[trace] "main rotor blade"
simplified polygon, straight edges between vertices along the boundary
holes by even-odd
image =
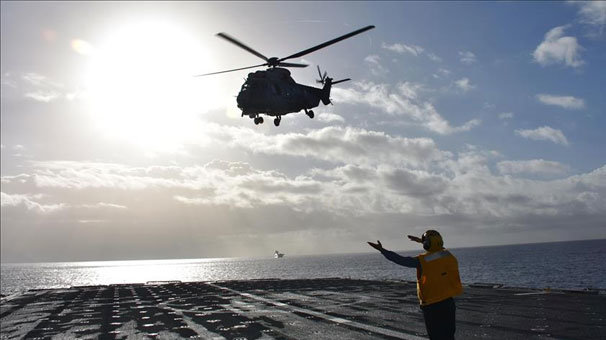
[[[283,58],[279,59],[280,62],[288,59],[300,57],[338,42],[371,29],[375,28],[374,24],[360,29],[344,35],[321,44],[316,46]]]
[[[289,63],[287,63],[279,62],[277,66],[290,67],[296,67],[303,68],[308,66],[307,64]]]
[[[227,70],[223,71],[216,72],[203,74],[198,75],[194,75],[194,77],[205,76],[217,74],[224,73],[241,70],[259,67],[269,65],[266,63],[262,64],[260,64],[258,65],[240,68]]]
[[[224,33],[219,33],[216,35],[242,48],[260,58],[268,62],[268,58],[251,48],[232,37]]]

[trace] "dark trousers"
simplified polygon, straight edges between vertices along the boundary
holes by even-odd
[[[431,340],[447,340],[454,339],[456,328],[455,320],[456,308],[453,297],[433,304],[421,306],[427,331]]]

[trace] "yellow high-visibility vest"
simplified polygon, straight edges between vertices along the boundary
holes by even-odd
[[[417,294],[421,305],[428,305],[462,294],[463,290],[460,279],[457,260],[448,250],[443,249],[435,252],[427,253],[417,255],[421,265],[417,270]]]

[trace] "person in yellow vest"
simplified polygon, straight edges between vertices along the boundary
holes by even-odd
[[[454,339],[456,328],[455,317],[456,307],[453,297],[462,294],[463,290],[460,279],[457,258],[443,247],[443,240],[440,234],[434,230],[427,230],[420,238],[415,236],[407,235],[410,240],[421,243],[426,252],[415,257],[405,257],[383,248],[380,240],[376,243],[368,242],[369,245],[378,250],[390,261],[406,267],[417,268],[417,293],[429,337],[433,340]]]

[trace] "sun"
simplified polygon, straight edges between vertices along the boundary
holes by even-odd
[[[137,145],[151,152],[166,151],[176,151],[188,136],[195,135],[195,127],[199,121],[199,114],[213,106],[212,98],[217,98],[216,90],[192,75],[203,68],[208,68],[209,60],[203,47],[184,29],[173,23],[157,20],[149,20],[115,27],[95,49],[86,77],[86,86],[91,110],[96,125],[107,137]]]

